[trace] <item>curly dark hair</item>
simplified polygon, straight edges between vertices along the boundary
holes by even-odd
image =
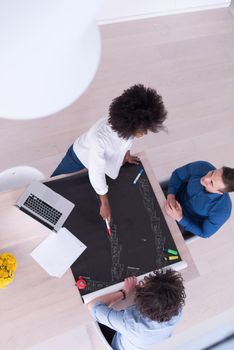
[[[138,84],[131,87],[124,91],[121,96],[114,98],[109,108],[109,118],[108,120],[113,129],[117,132],[119,136],[126,139],[133,135],[138,131],[148,131],[157,132],[164,128],[162,125],[166,118],[167,112],[164,106],[161,96],[157,94],[156,90],[144,87],[142,84]]]
[[[229,167],[223,166],[222,169],[222,179],[225,186],[225,188],[220,191],[224,192],[233,192],[234,190],[234,169],[233,169]]]
[[[183,284],[183,279],[180,273],[171,269],[167,269],[165,270],[158,270],[154,271],[153,275],[151,274],[148,276],[136,286],[136,293],[135,300],[136,306],[139,310],[141,314],[151,319],[159,322],[163,322],[168,321],[174,316],[178,315],[182,308],[185,303],[185,296],[186,298],[185,290]]]

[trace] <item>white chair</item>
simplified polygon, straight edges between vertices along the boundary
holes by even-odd
[[[40,181],[44,179],[46,179],[45,178],[44,174],[37,169],[32,167],[26,166],[18,166],[7,169],[0,173],[0,192],[7,191],[21,187],[29,185],[32,181]]]

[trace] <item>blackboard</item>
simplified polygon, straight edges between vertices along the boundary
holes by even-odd
[[[108,237],[106,225],[99,214],[99,198],[90,184],[87,172],[82,172],[64,178],[44,183],[49,187],[74,203],[75,207],[65,223],[64,226],[86,245],[87,249],[83,253],[71,267],[75,280],[83,275],[88,283],[86,289],[80,290],[81,296],[86,294],[123,281],[125,277],[132,275],[138,276],[174,263],[181,261],[180,255],[177,261],[165,261],[166,254],[162,248],[177,249],[145,171],[143,173],[136,184],[132,183],[143,166],[126,164],[121,169],[118,177],[115,181],[107,177],[107,181],[109,188],[108,195],[112,211],[112,221],[111,225],[112,235]]]

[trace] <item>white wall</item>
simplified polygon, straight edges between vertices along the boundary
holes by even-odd
[[[186,12],[203,10],[229,6],[231,0],[105,0],[99,12],[97,19],[99,24],[118,22],[124,21],[158,16],[179,13]]]
[[[231,0],[230,9],[231,12],[234,16],[234,0]]]

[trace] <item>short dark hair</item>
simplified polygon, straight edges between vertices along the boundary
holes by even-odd
[[[225,186],[224,190],[223,188],[222,191],[223,192],[233,192],[234,190],[234,169],[233,169],[229,167],[223,166],[222,169],[222,179]]]
[[[126,90],[118,97],[113,100],[109,108],[109,118],[108,120],[112,127],[118,134],[121,137],[127,139],[139,130],[157,132],[164,128],[162,125],[166,118],[167,112],[164,106],[161,96],[157,94],[156,90],[144,87],[142,84],[138,84],[131,87]]]
[[[184,287],[183,283],[183,279],[180,273],[171,269],[164,270],[158,270],[154,271],[153,275],[151,274],[148,276],[136,286],[136,293],[135,300],[136,306],[139,310],[142,315],[159,322],[163,322],[168,321],[174,316],[178,315],[184,305],[186,296]]]

